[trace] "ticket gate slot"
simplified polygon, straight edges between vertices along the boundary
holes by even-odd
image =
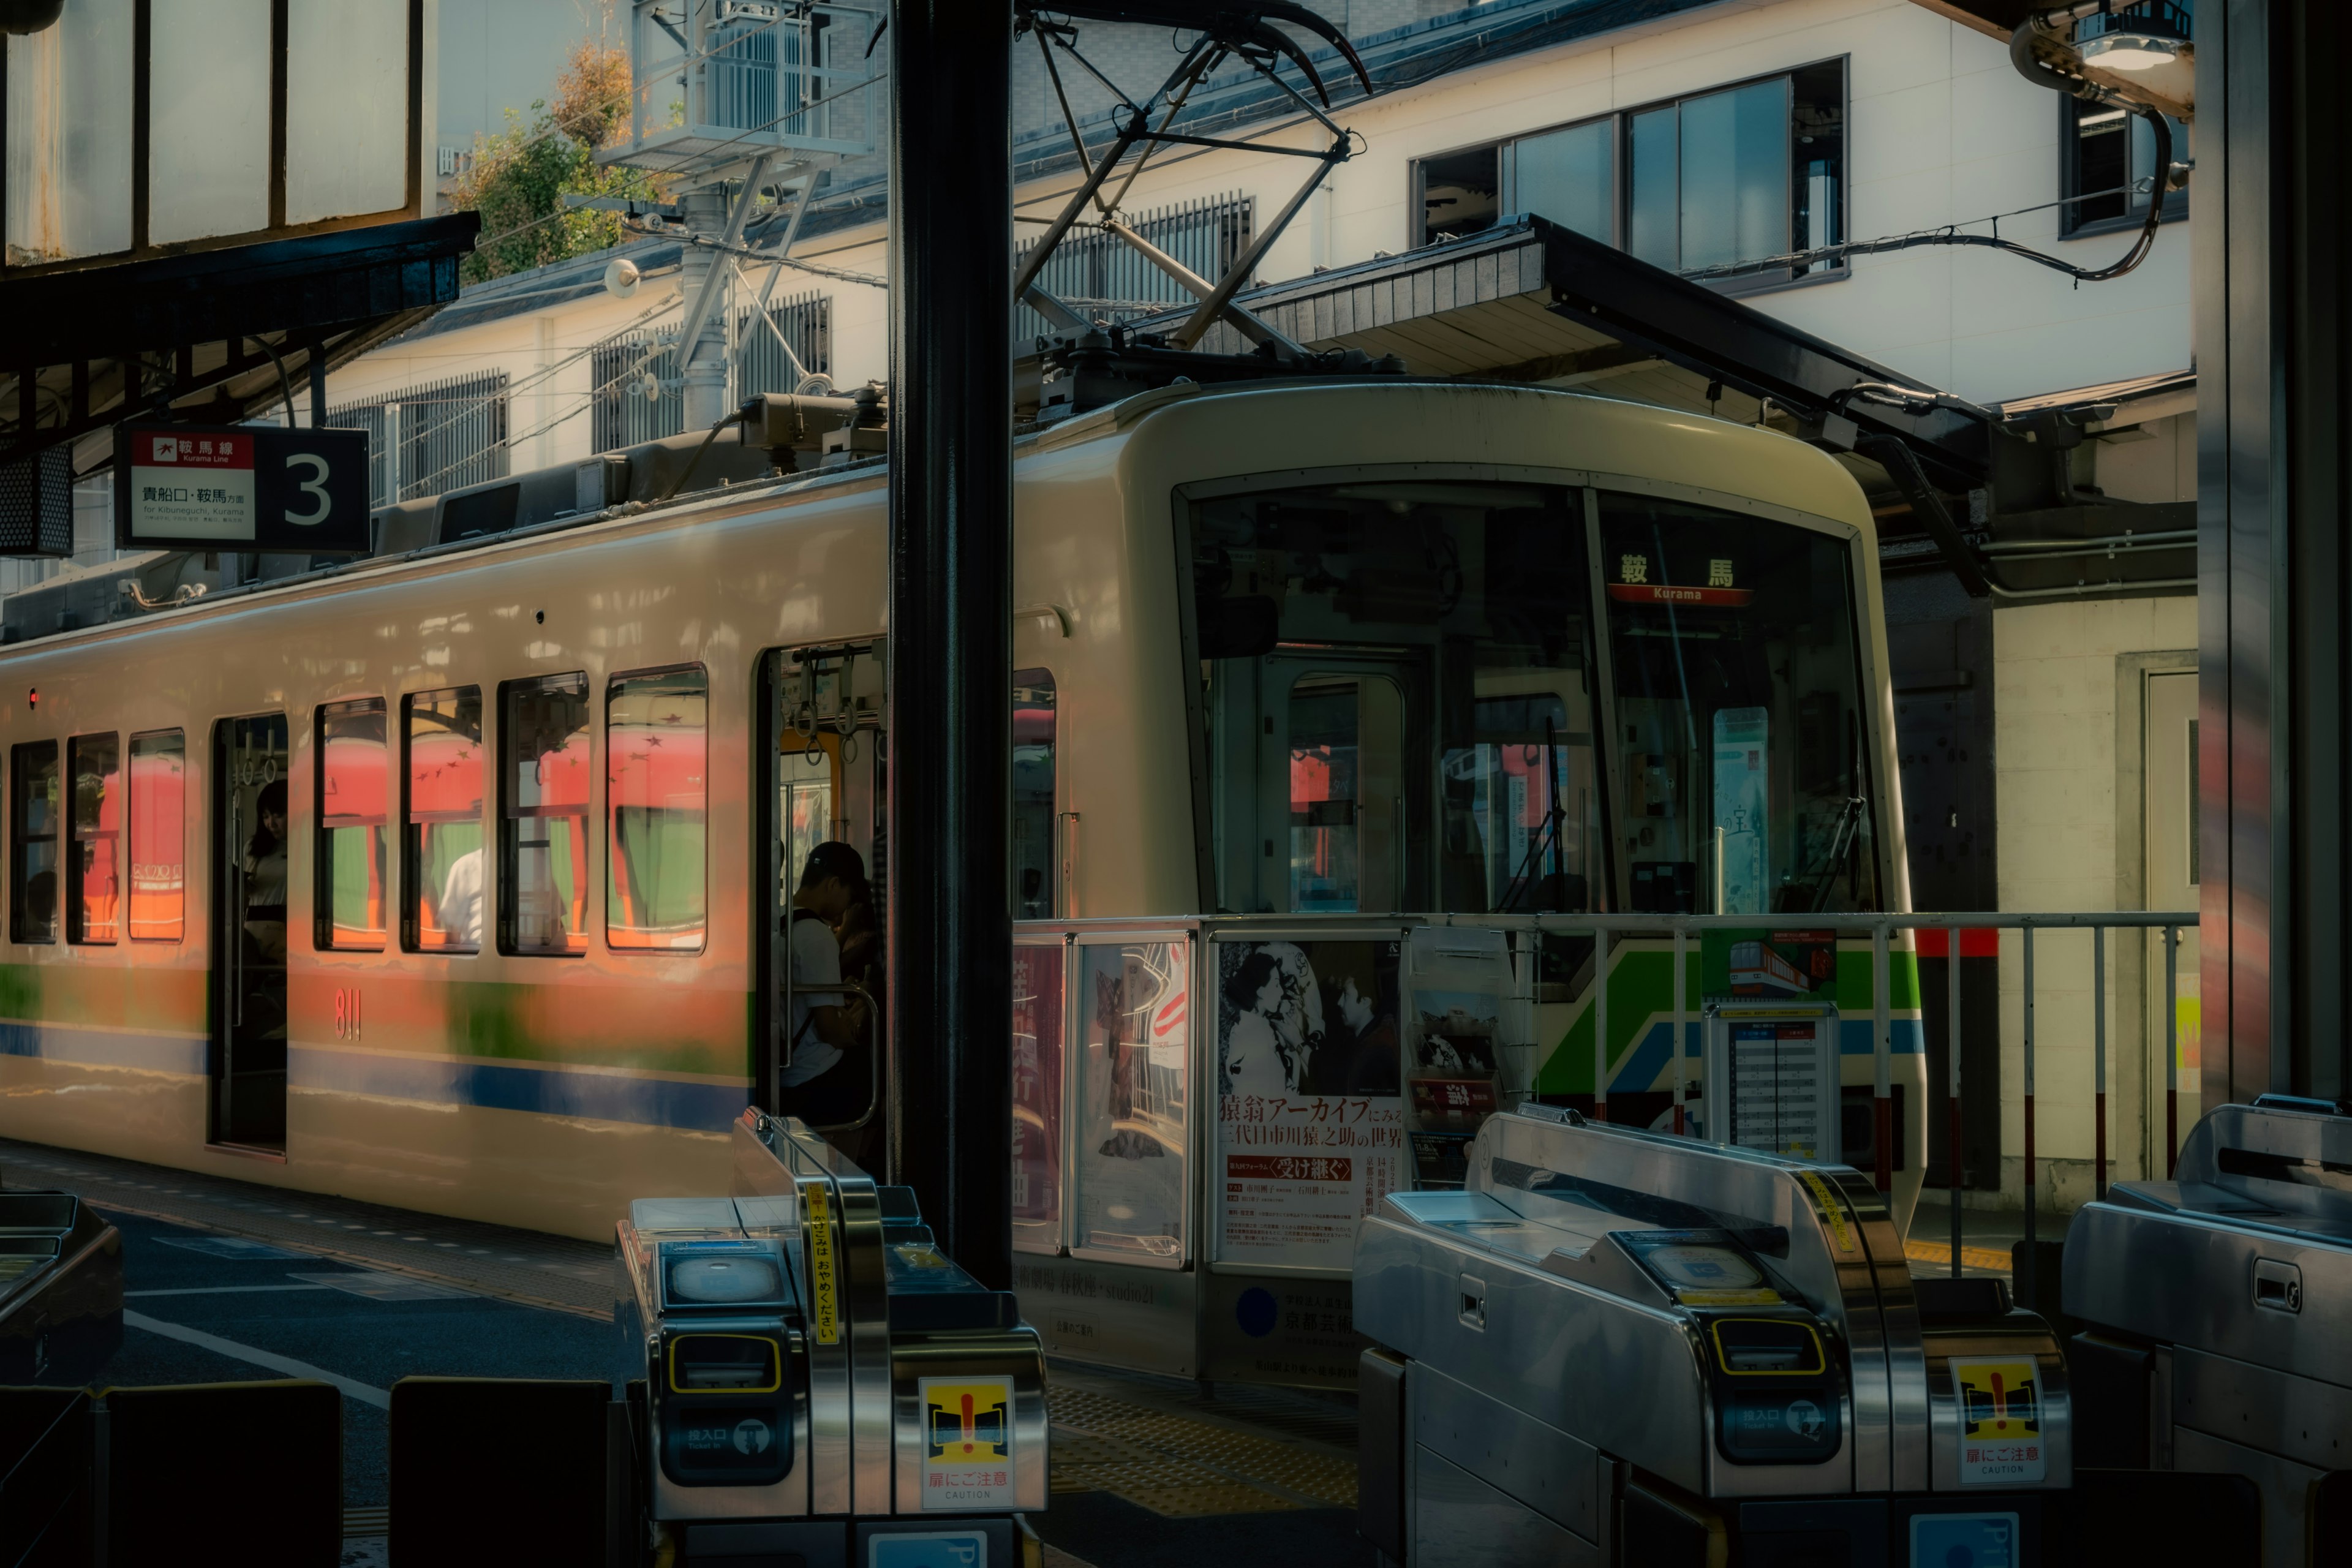
[[[1365,1451],[1395,1457],[1402,1512],[1391,1518],[1366,1478],[1366,1534],[1410,1568],[1475,1562],[1617,1563],[1802,1561],[1810,1564],[1944,1563],[1952,1546],[2006,1541],[2009,1568],[2039,1563],[2044,1514],[2072,1480],[2063,1363],[2046,1325],[1992,1291],[1915,1291],[1897,1237],[1879,1195],[1853,1170],[1588,1122],[1574,1113],[1533,1104],[1490,1119],[1472,1146],[1465,1191],[1391,1194],[1359,1232],[1357,1326],[1381,1347],[1364,1360]]]
[[[2352,1559],[2352,1542],[2308,1540],[2313,1490],[2329,1473],[2352,1470],[2352,1119],[2326,1102],[2264,1095],[2250,1105],[2221,1105],[2201,1119],[2183,1143],[2172,1181],[2120,1182],[2074,1215],[2063,1255],[2063,1310],[2089,1327],[2070,1344],[2070,1359],[2084,1369],[2085,1436],[2105,1464],[2246,1475],[2263,1491],[2265,1563],[2279,1567]]]

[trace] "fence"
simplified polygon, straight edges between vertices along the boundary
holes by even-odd
[[[362,429],[369,435],[372,508],[430,495],[505,476],[509,469],[509,376],[499,371],[424,384],[386,397],[331,409],[326,423],[331,427]]]
[[[623,331],[596,344],[590,353],[593,450],[602,452],[684,433],[683,393],[677,351],[677,327]],[[830,298],[812,291],[770,306],[763,324],[756,309],[746,308],[735,312],[730,398],[735,404],[762,392],[794,392],[805,374],[831,374]],[[646,396],[649,385],[658,394]]]
[[[1097,229],[1067,235],[1037,278],[1037,285],[1090,320],[1125,321],[1193,300],[1192,294],[1117,236]],[[1254,236],[1254,198],[1236,193],[1147,211],[1130,221],[1136,233],[1203,278],[1215,281],[1248,247]],[[1015,345],[1033,341],[1050,331],[1043,318],[1024,306],[1015,310]],[[1016,269],[1034,246],[1024,246],[1016,256]]]

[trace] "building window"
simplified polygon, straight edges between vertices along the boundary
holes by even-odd
[[[326,423],[330,427],[364,429],[370,437],[372,508],[426,497],[508,476],[510,437],[509,378],[505,372],[492,372],[417,385],[389,397],[331,408]]]
[[[2157,184],[2155,132],[2147,118],[2117,109],[2062,95],[2062,187],[2067,203],[2062,208],[2061,236],[2073,238],[2137,228],[2145,223]],[[2185,189],[2165,193],[2160,222],[2179,221],[2189,214],[2189,192]],[[2186,127],[2169,118],[2175,161],[2184,158],[2188,146]]]
[[[590,776],[590,705],[585,674],[573,673],[506,684],[500,688],[499,932],[501,951],[518,954],[570,955],[586,952],[585,911]]]
[[[371,699],[321,706],[318,710],[318,784],[314,937],[319,948],[381,952],[384,942],[388,898],[386,710],[382,700]]]
[[[590,351],[592,450],[604,452],[683,433],[683,389],[677,351],[677,327],[622,331],[595,344]],[[810,292],[769,306],[763,324],[757,310],[748,307],[735,312],[729,395],[733,407],[762,393],[797,392],[805,375],[831,375],[830,297]]]
[[[129,935],[133,942],[180,942],[184,933],[185,812],[185,748],[183,731],[172,731],[131,736],[130,745],[129,850]]]
[[[19,943],[53,943],[57,939],[58,899],[58,812],[60,786],[58,745],[53,741],[14,746],[11,760],[14,834],[11,847],[11,936]]]
[[[1748,264],[1837,243],[1844,237],[1843,185],[1845,63],[1833,59],[1782,75],[1715,89],[1423,161],[1414,167],[1424,244],[1484,230],[1506,214],[1531,213],[1612,245],[1665,269],[1687,273]],[[1843,261],[1759,268],[1713,280],[1738,291],[1844,272]]]
[[[121,879],[119,854],[121,799],[119,736],[108,733],[74,737],[68,742],[68,770],[73,783],[69,806],[72,851],[68,862],[68,939],[71,943],[110,945],[119,941]]]
[[[467,953],[478,952],[488,880],[483,844],[482,690],[478,687],[410,695],[403,701],[405,752],[403,854],[403,942],[410,951]]]
[[[615,951],[649,952],[699,951],[705,937],[706,755],[708,679],[700,668],[617,676],[607,688],[608,882],[607,944]]]
[[[1015,670],[1013,682],[1013,797],[1011,862],[1014,919],[1050,919],[1056,915],[1056,685],[1049,669]]]

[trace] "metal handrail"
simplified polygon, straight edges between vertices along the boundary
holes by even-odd
[[[869,1124],[879,1110],[881,1081],[881,1050],[878,1034],[879,1006],[870,991],[859,983],[844,979],[823,989],[853,993],[867,1002],[867,1039],[870,1072],[869,1096],[864,1113],[853,1121],[830,1124],[802,1123],[811,1131],[822,1134],[858,1131]]]

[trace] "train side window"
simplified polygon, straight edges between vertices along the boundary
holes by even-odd
[[[584,672],[501,684],[499,691],[499,950],[514,954],[570,955],[586,952],[587,838],[590,784],[590,705]]]
[[[11,937],[18,943],[53,943],[57,939],[58,895],[58,863],[59,747],[55,741],[21,744],[13,748],[10,769],[13,828],[10,866]]]
[[[381,951],[384,944],[388,900],[386,706],[380,699],[322,705],[318,710],[319,742],[314,936],[320,949]]]
[[[185,748],[184,733],[176,730],[133,735],[130,742],[128,819],[129,936],[134,942],[180,942],[184,931]]]
[[[606,931],[608,947],[622,952],[699,951],[705,941],[706,757],[708,678],[699,667],[619,675],[607,687],[608,875]]]
[[[118,942],[121,918],[120,816],[121,802],[119,737],[113,733],[73,737],[68,741],[68,761],[72,787],[68,809],[72,851],[68,859],[68,941],[75,944],[110,945]]]
[[[403,700],[405,760],[402,859],[403,945],[410,951],[466,953],[478,952],[488,881],[483,844],[484,762],[482,752],[482,695],[478,685],[448,690],[413,694]]]
[[[1011,862],[1013,915],[1016,919],[1052,919],[1056,913],[1056,686],[1049,669],[1015,670],[1013,680],[1013,802]]]

